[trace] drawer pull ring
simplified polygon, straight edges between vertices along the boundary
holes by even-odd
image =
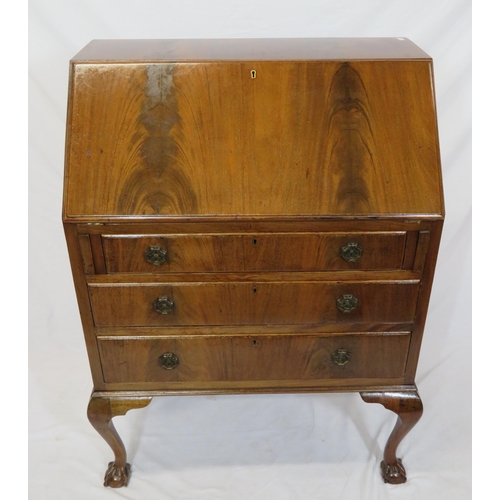
[[[172,352],[167,352],[162,354],[159,358],[159,362],[161,366],[165,369],[170,370],[176,368],[179,364],[179,359],[177,355]]]
[[[154,310],[160,314],[168,315],[173,313],[175,309],[175,303],[170,297],[166,296],[160,296],[154,301],[153,306]]]
[[[349,361],[351,356],[351,353],[346,349],[339,348],[339,349],[332,353],[332,361],[336,363],[337,365],[342,366],[346,365]]]
[[[144,253],[145,260],[151,265],[160,266],[164,264],[167,260],[168,255],[166,250],[159,246],[149,246]]]
[[[363,253],[363,248],[359,243],[355,242],[348,242],[347,244],[341,247],[340,252],[340,256],[347,262],[354,262],[358,261],[361,257]]]
[[[357,297],[351,294],[345,294],[337,299],[337,307],[341,312],[345,313],[349,313],[356,309],[359,305],[359,301]]]

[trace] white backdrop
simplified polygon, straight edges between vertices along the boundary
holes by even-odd
[[[263,0],[165,1],[146,0],[31,0],[30,11],[30,297],[30,499],[231,499],[313,500],[334,499],[470,499],[471,375],[471,2],[454,0],[399,1],[395,0]],[[383,485],[378,469],[383,447],[396,417],[378,405],[365,405],[357,394],[275,395],[158,398],[148,408],[114,419],[134,465],[130,486],[116,491],[102,486],[102,477],[112,452],[86,420],[86,407],[92,386],[61,223],[61,203],[68,67],[68,60],[93,38],[107,38],[408,37],[434,58],[437,103],[447,215],[417,378],[425,409],[424,416],[399,448],[410,477],[402,486]]]

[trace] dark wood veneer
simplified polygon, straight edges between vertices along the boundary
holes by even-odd
[[[143,285],[125,284],[121,286],[109,285],[90,286],[89,290],[93,309],[95,326],[147,326],[194,325],[295,324],[354,322],[402,322],[413,321],[419,284],[412,282],[379,284],[350,282],[339,284],[306,282],[272,283],[254,281],[245,283],[229,283],[177,282]],[[176,309],[169,314],[160,314],[154,310],[153,303],[160,295],[172,298]],[[353,294],[358,300],[358,306],[353,311],[345,313],[339,310],[336,301],[345,294]]]
[[[262,233],[246,234],[238,233],[202,235],[104,235],[103,241],[107,273],[132,273],[136,272],[153,274],[173,272],[227,272],[250,271],[297,271],[401,269],[406,233],[401,232],[347,233],[304,233],[300,234],[280,233]],[[155,265],[148,262],[143,255],[150,246],[157,246],[163,249],[167,255],[163,264]],[[356,261],[348,261],[341,257],[341,248],[350,243],[355,243],[363,249],[361,257]],[[407,258],[413,262],[412,257]]]
[[[166,388],[183,388],[183,382],[258,381],[266,380],[278,383],[282,380],[294,381],[324,379],[401,378],[404,374],[410,334],[406,332],[397,332],[389,334],[317,335],[241,336],[221,336],[129,338],[100,338],[99,342],[104,378],[107,383],[142,383],[145,389],[150,382],[163,382]],[[157,359],[165,352],[174,352],[179,358],[179,366],[174,370],[163,369]],[[349,362],[341,366],[332,361],[332,353],[339,349],[347,349],[351,356]],[[375,365],[372,361],[373,357],[379,361]]]

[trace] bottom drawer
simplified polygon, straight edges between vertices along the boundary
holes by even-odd
[[[393,333],[374,333],[331,335],[310,335],[200,336],[195,337],[99,338],[99,347],[105,383],[215,382],[220,381],[269,381],[359,378],[398,378],[404,375],[410,336],[409,332]]]

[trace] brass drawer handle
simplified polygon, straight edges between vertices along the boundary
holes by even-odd
[[[167,251],[160,246],[149,246],[144,253],[145,260],[150,264],[156,266],[160,266],[164,264],[168,259],[168,255]]]
[[[332,357],[332,361],[336,363],[337,365],[342,366],[346,365],[349,361],[351,356],[351,353],[346,349],[340,348],[333,352],[331,356]]]
[[[340,252],[340,256],[347,262],[352,263],[358,261],[361,257],[363,253],[363,248],[359,243],[355,242],[348,242],[347,244],[341,247]]]
[[[350,313],[358,307],[359,303],[359,299],[352,294],[345,294],[337,299],[337,308],[343,313]]]
[[[154,301],[153,306],[154,310],[160,314],[168,315],[173,313],[175,309],[175,303],[170,297],[166,296],[160,296]]]
[[[159,358],[159,364],[165,369],[170,370],[176,368],[179,364],[179,359],[177,355],[175,353],[171,352],[167,352],[162,354]]]

